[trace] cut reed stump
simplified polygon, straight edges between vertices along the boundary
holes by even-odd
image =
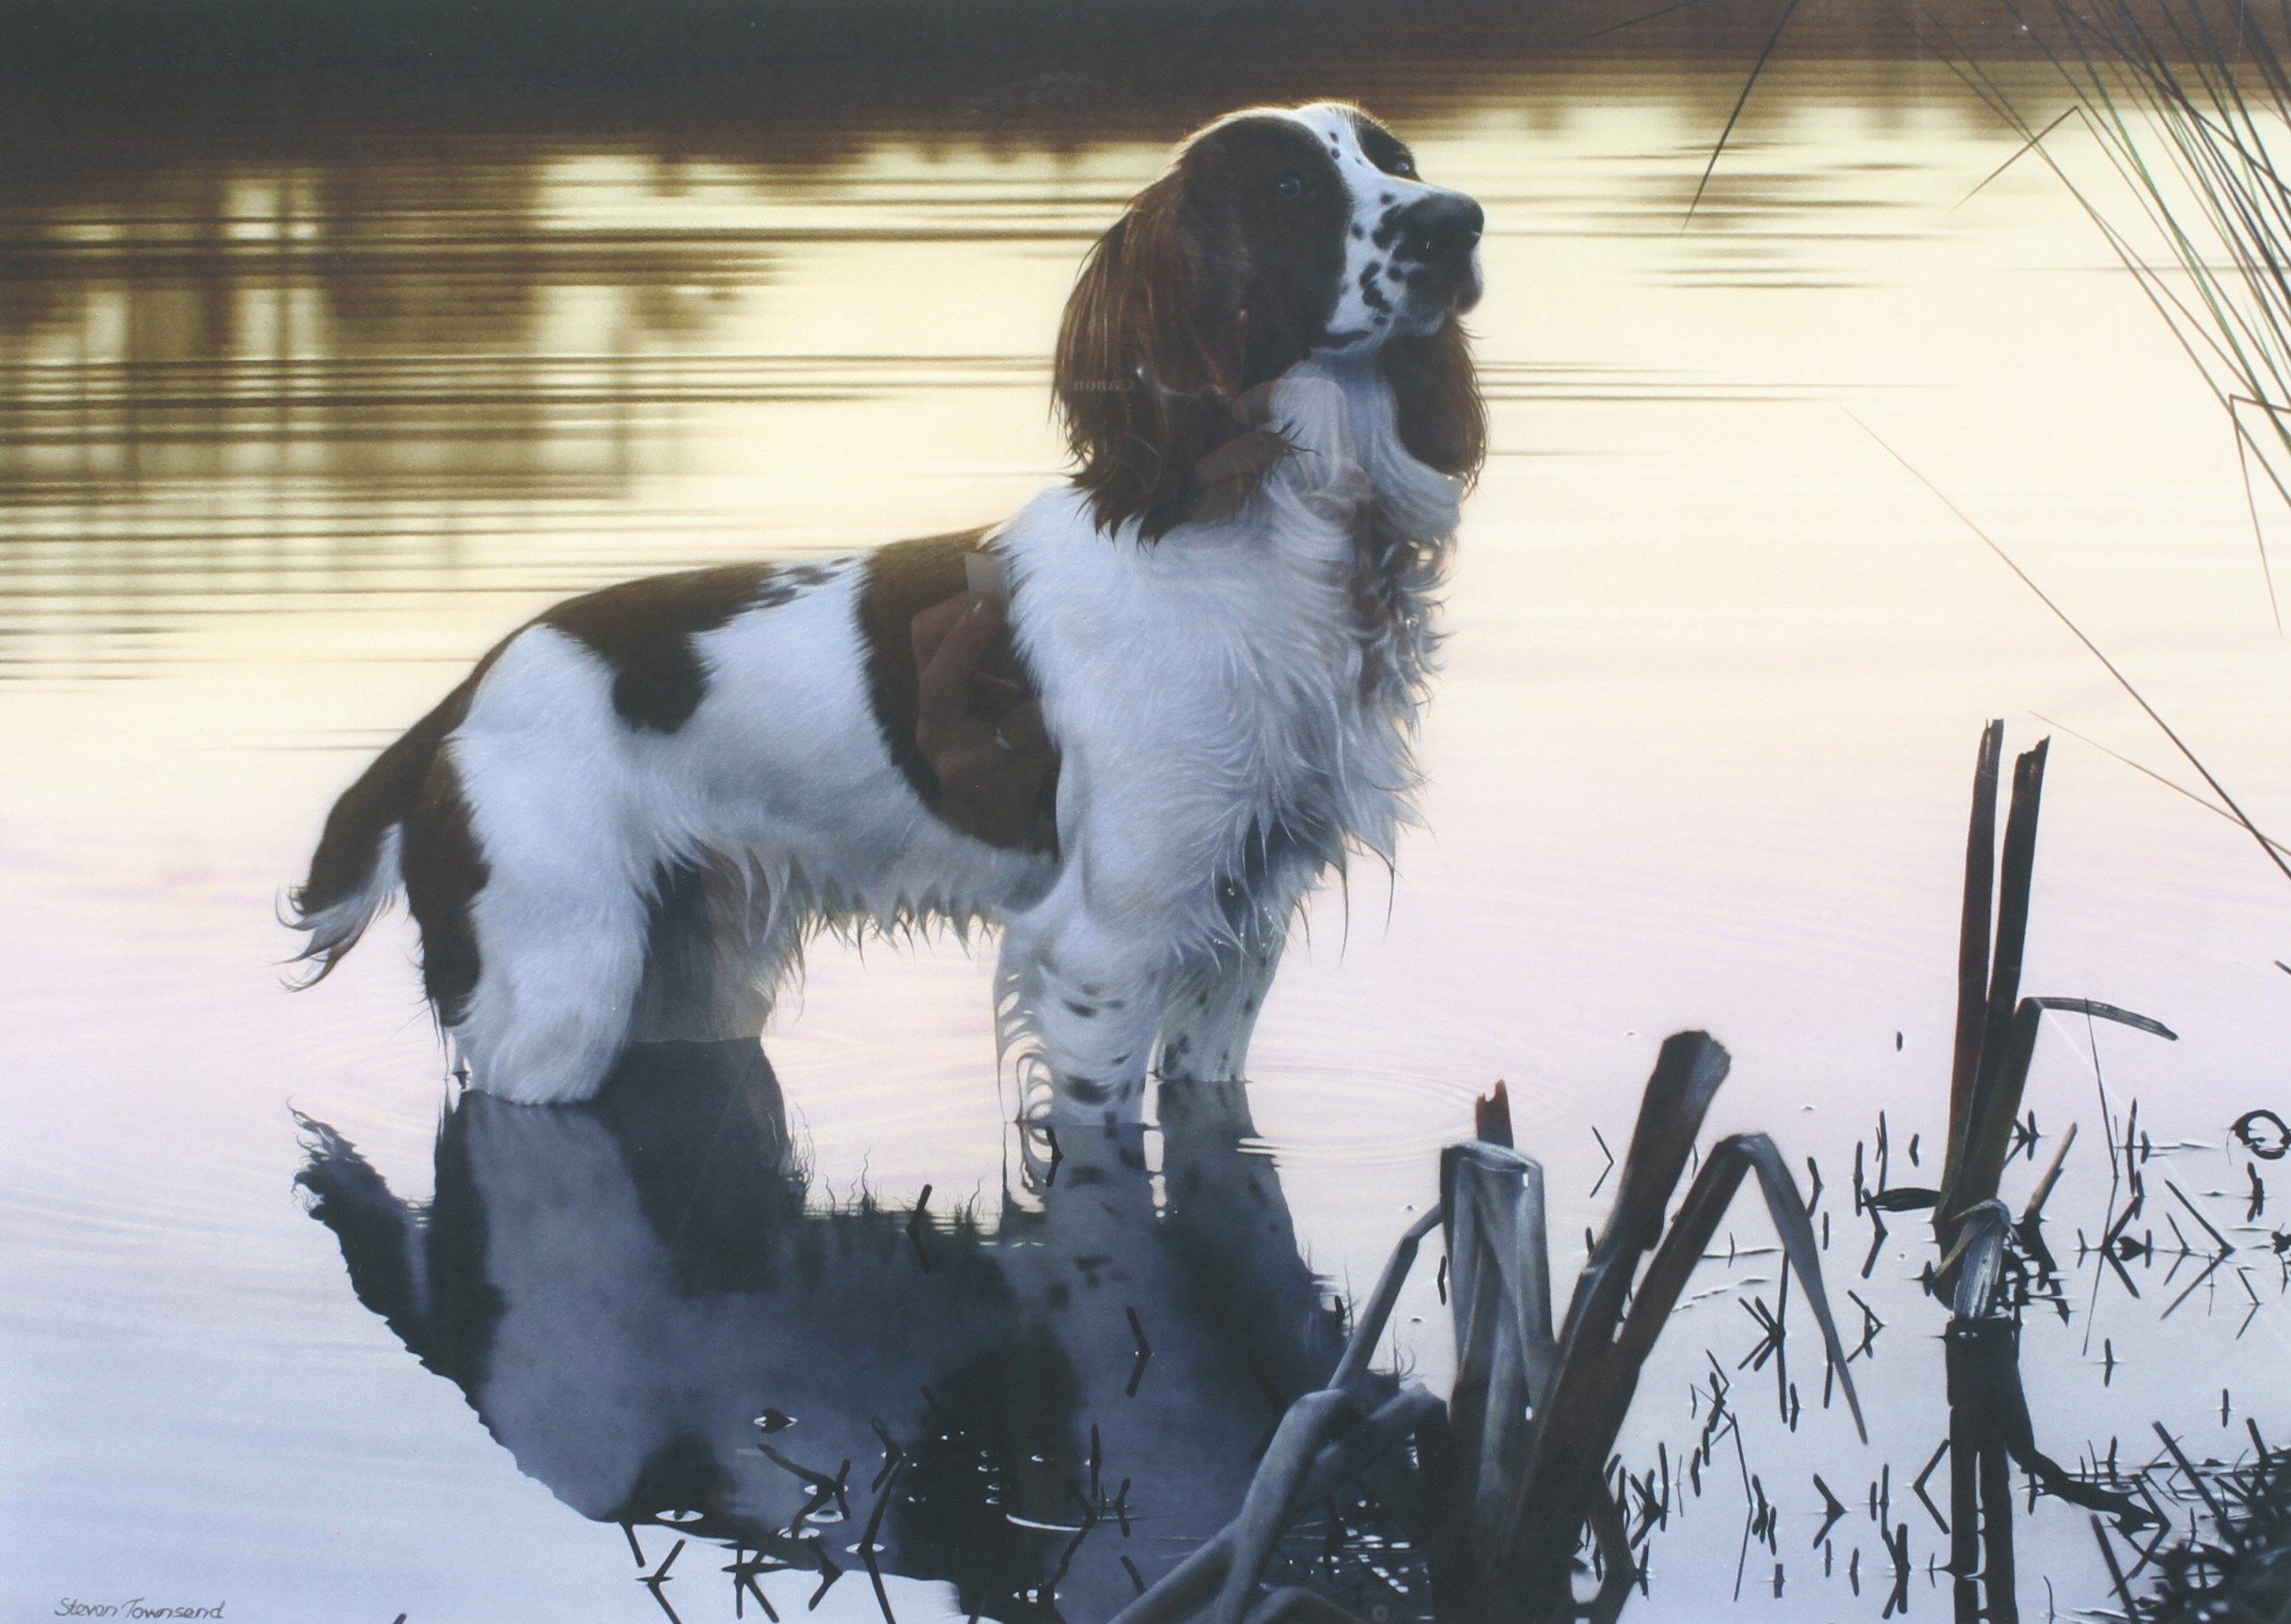
[[[1283,1419],[1234,1521],[1117,1616],[1114,1624],[1175,1624],[1206,1609],[1217,1624],[1273,1624],[1280,1618],[1346,1619],[1337,1604],[1296,1588],[1267,1590],[1263,1576],[1294,1516],[1412,1434],[1426,1524],[1419,1532],[1442,1624],[1559,1624],[1617,1617],[1637,1577],[1622,1511],[1608,1489],[1604,1470],[1645,1363],[1744,1177],[1754,1174],[1859,1430],[1861,1414],[1822,1283],[1812,1223],[1781,1153],[1764,1134],[1728,1136],[1712,1148],[1667,1231],[1665,1214],[1730,1059],[1708,1035],[1690,1031],[1666,1040],[1645,1092],[1612,1210],[1554,1334],[1543,1168],[1514,1148],[1502,1097],[1483,1105],[1477,1140],[1450,1147],[1441,1159],[1441,1204],[1404,1234],[1326,1387],[1297,1400]],[[1458,1373],[1447,1405],[1415,1385],[1378,1403],[1367,1369],[1421,1239],[1437,1224],[1445,1228]],[[1588,1603],[1574,1596],[1575,1555],[1589,1529],[1604,1576]]]
[[[1412,1435],[1425,1525],[1419,1529],[1442,1624],[1602,1624],[1618,1616],[1638,1576],[1624,1517],[1604,1475],[1645,1363],[1743,1179],[1753,1173],[1859,1431],[1867,1432],[1822,1281],[1812,1224],[1781,1154],[1765,1134],[1733,1135],[1713,1146],[1675,1215],[1665,1215],[1730,1059],[1706,1033],[1669,1038],[1647,1085],[1612,1209],[1555,1333],[1544,1170],[1517,1148],[1502,1091],[1480,1104],[1476,1138],[1443,1152],[1440,1205],[1404,1235],[1327,1387],[1298,1400],[1283,1420],[1236,1521],[1120,1616],[1115,1624],[1176,1624],[1213,1603],[1217,1624],[1346,1616],[1336,1604],[1295,1588],[1268,1591],[1262,1577],[1295,1513]],[[1981,739],[1967,850],[1947,1154],[1939,1188],[1859,1196],[1888,1210],[1931,1209],[1939,1260],[1932,1280],[1953,1306],[1947,1339],[1957,1614],[2007,1623],[2015,1615],[2010,1465],[2017,1463],[2047,1491],[2137,1526],[2151,1514],[2130,1497],[2073,1477],[2035,1447],[2018,1362],[2018,1317],[2007,1287],[2014,1246],[2032,1251],[2058,1155],[2017,1224],[1997,1197],[2045,1011],[2067,1011],[2173,1038],[2160,1023],[2095,1000],[2020,995],[2047,744],[2018,757],[2000,858],[1997,840],[2003,730],[1992,722]],[[1457,1373],[1446,1405],[1416,1386],[1379,1402],[1366,1369],[1421,1238],[1437,1223],[1445,1231]],[[1587,1601],[1575,1596],[1576,1555],[1588,1534],[1598,1557],[1599,1587]]]
[[[1443,1211],[1447,1214],[1458,1370],[1450,1410],[1470,1493],[1474,1569],[1463,1589],[1483,1624],[1539,1624],[1617,1617],[1636,1578],[1622,1510],[1609,1494],[1604,1472],[1645,1364],[1743,1179],[1752,1173],[1825,1340],[1826,1352],[1860,1429],[1861,1414],[1823,1285],[1811,1220],[1780,1151],[1765,1134],[1731,1135],[1713,1147],[1666,1233],[1664,1216],[1730,1058],[1707,1034],[1690,1031],[1667,1039],[1646,1089],[1610,1216],[1578,1280],[1558,1335],[1551,1331],[1542,1169],[1528,1156],[1485,1141],[1450,1148],[1443,1160]],[[1574,1556],[1587,1525],[1599,1550],[1605,1578],[1591,1603],[1579,1607],[1573,1591]]]

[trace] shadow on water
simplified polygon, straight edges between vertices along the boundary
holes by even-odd
[[[340,1245],[354,1292],[427,1367],[453,1382],[520,1468],[589,1520],[620,1523],[656,1599],[681,1552],[695,1538],[726,1548],[736,1613],[772,1573],[800,1573],[816,1601],[856,1566],[890,1620],[885,1574],[950,1583],[965,1612],[1008,1619],[1180,1620],[1221,1594],[1251,1618],[1550,1624],[1576,1616],[1571,1574],[1588,1565],[1600,1578],[1591,1617],[1614,1619],[1638,1584],[1652,1518],[1632,1534],[1611,1452],[1644,1364],[1744,1177],[1755,1169],[1847,1401],[1859,1408],[1825,1301],[1811,1227],[1778,1150],[1761,1135],[1721,1140],[1667,1226],[1664,1214],[1728,1058],[1702,1033],[1667,1043],[1640,1113],[1606,1233],[1560,1323],[1552,1318],[1541,1165],[1513,1151],[1504,1096],[1483,1103],[1481,1140],[1451,1150],[1440,1202],[1419,1220],[1352,1327],[1302,1259],[1274,1164],[1258,1146],[1241,1085],[1162,1084],[1157,1125],[1057,1132],[1044,1180],[1003,1196],[990,1226],[969,1209],[933,1219],[928,1186],[911,1208],[814,1202],[771,1067],[753,1041],[640,1045],[592,1105],[540,1110],[465,1093],[440,1125],[433,1202],[410,1206],[330,1127],[308,1119],[300,1186]],[[1450,1401],[1371,1367],[1420,1237],[1443,1223],[1461,1362]],[[665,1556],[640,1542],[640,1523],[679,1536]]]
[[[651,1523],[731,1551],[730,1589],[777,1588],[781,1607],[861,1571],[949,1582],[965,1612],[1006,1619],[1109,1617],[1238,1504],[1263,1444],[1289,1401],[1323,1381],[1343,1345],[1340,1317],[1301,1258],[1279,1182],[1235,1087],[1164,1086],[1158,1171],[1147,1170],[1143,1130],[1063,1138],[1058,1174],[1034,1198],[1007,1197],[990,1213],[858,1204],[820,1206],[790,1138],[777,1081],[754,1042],[640,1048],[594,1105],[541,1111],[464,1094],[441,1124],[432,1204],[406,1205],[331,1128],[306,1121],[310,1209],[338,1238],[356,1294],[428,1367],[454,1382],[518,1466],[587,1518],[627,1525],[651,1571],[665,1573],[670,1547],[635,1530]],[[1404,1568],[1377,1514],[1355,1494],[1307,1532],[1323,1582],[1356,1597],[1382,1585],[1369,1566]],[[688,1553],[679,1591],[695,1591],[707,1570]]]

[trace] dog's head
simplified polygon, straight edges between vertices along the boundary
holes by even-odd
[[[1091,252],[1064,315],[1056,361],[1057,396],[1083,487],[1103,527],[1135,518],[1149,539],[1183,518],[1200,460],[1249,428],[1242,398],[1315,352],[1374,357],[1395,392],[1402,442],[1418,459],[1450,474],[1471,475],[1483,455],[1484,421],[1458,318],[1478,301],[1482,208],[1470,198],[1420,180],[1407,148],[1366,113],[1343,103],[1316,103],[1293,109],[1252,109],[1221,118],[1184,142],[1165,173],[1138,195]]]

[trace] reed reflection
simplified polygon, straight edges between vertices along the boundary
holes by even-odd
[[[1717,131],[1740,86],[1732,72],[1591,71],[1522,59],[1292,61],[1205,55],[1147,86],[1104,63],[1006,62],[970,75],[878,64],[681,76],[672,84],[137,81],[24,81],[1,117],[39,133],[41,160],[0,171],[0,674],[152,674],[219,594],[549,591],[693,562],[839,547],[1000,511],[1002,490],[891,511],[874,494],[857,504],[839,447],[907,447],[924,474],[1036,486],[1057,462],[1041,405],[1054,316],[1078,257],[1187,125],[1248,102],[1340,93],[1460,145],[1504,233],[1557,209],[1598,239],[1677,233],[1670,134],[1651,135],[1624,184],[1555,199],[1543,152],[1566,149],[1621,107],[1650,109],[1650,131]],[[1888,197],[1843,196],[1793,148],[1777,169],[1739,160],[1699,214],[1714,249],[1688,268],[1696,287],[1791,286],[1812,277],[1795,245],[1807,217],[1869,235]],[[1823,93],[1848,108],[1922,106],[1914,67],[1876,62]],[[1514,344],[1488,346],[1498,405],[1545,398]],[[1946,118],[1973,132],[1980,109],[1968,100]]]
[[[1159,1130],[1064,1136],[1047,1186],[934,1218],[928,1189],[910,1210],[874,1200],[823,1205],[789,1133],[778,1083],[754,1042],[659,1044],[637,1049],[594,1105],[541,1110],[465,1094],[445,1117],[436,1145],[436,1199],[425,1209],[400,1200],[349,1143],[314,1121],[300,1181],[340,1244],[354,1291],[427,1366],[460,1385],[491,1434],[565,1504],[599,1522],[657,1523],[732,1548],[735,1586],[795,1569],[807,1594],[855,1569],[949,1582],[965,1612],[1001,1618],[1107,1617],[1222,1522],[1247,1489],[1255,1456],[1290,1400],[1324,1382],[1342,1350],[1342,1324],[1299,1252],[1279,1180],[1235,1085],[1164,1085]],[[1382,1588],[1366,1565],[1407,1560],[1345,1541],[1365,1515],[1356,1503],[1326,1535],[1325,1576]]]
[[[547,476],[557,490],[625,479],[636,424],[660,364],[638,365],[648,351],[702,329],[722,290],[771,275],[769,247],[586,226],[561,218],[564,161],[546,148],[470,163],[437,154],[309,166],[250,164],[102,177],[81,191],[19,185],[0,205],[12,231],[8,302],[0,310],[0,491],[24,500],[118,504],[157,479],[297,480],[379,492],[408,486],[429,500],[497,496]]]

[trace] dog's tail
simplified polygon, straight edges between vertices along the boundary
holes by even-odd
[[[312,966],[292,984],[299,990],[321,981],[355,945],[402,883],[400,857],[408,817],[413,813],[443,743],[465,714],[471,682],[466,683],[383,752],[332,807],[304,882],[288,890],[286,922],[308,938],[292,962]]]

